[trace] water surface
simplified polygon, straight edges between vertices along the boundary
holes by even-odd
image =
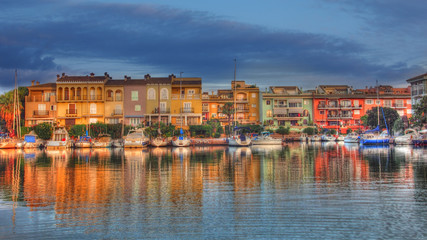
[[[0,150],[0,238],[78,238],[82,239],[105,238],[206,239],[274,238],[395,239],[427,239],[427,148],[401,147],[361,147],[353,145],[331,143],[323,144],[303,144],[295,143],[284,146],[239,148],[217,147],[159,148],[144,150],[100,149],[84,149],[57,151],[13,150]]]

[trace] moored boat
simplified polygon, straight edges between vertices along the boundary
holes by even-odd
[[[160,137],[160,136],[155,138],[150,141],[150,145],[156,147],[160,147],[167,146],[169,142],[169,140],[165,137]]]
[[[410,145],[414,144],[413,140],[416,139],[418,139],[420,135],[418,133],[415,129],[407,129],[404,131],[404,135],[395,137],[394,142],[397,145]]]
[[[344,142],[347,143],[358,143],[360,139],[359,135],[357,133],[353,132],[350,133],[346,135],[348,136],[344,137]]]
[[[106,148],[111,147],[112,142],[111,140],[111,136],[108,134],[100,134],[97,139],[94,140],[92,144],[92,147],[95,148]]]
[[[415,139],[413,139],[413,144],[419,146],[423,146],[427,145],[427,129],[423,130],[422,130],[418,132],[419,134],[419,136]]]
[[[255,145],[281,145],[282,143],[282,139],[279,139],[271,137],[271,133],[267,131],[265,131],[260,134],[260,135],[255,137],[251,139],[252,144]]]
[[[37,133],[36,135],[34,131],[31,131],[31,132],[25,135],[24,136],[24,143],[23,148],[36,148],[43,147],[43,140],[39,138],[38,139]]]
[[[68,132],[64,129],[66,128],[58,128],[54,130],[51,140],[47,141],[46,146],[47,149],[63,149],[72,147],[73,143],[73,142],[70,138]]]
[[[313,142],[320,142],[321,141],[321,137],[318,135],[314,135],[310,137],[310,141]]]
[[[326,142],[331,141],[335,141],[336,138],[332,135],[330,134],[325,134],[321,136],[321,141]]]
[[[247,129],[249,128],[235,127],[233,131],[233,135],[228,139],[229,145],[230,146],[249,146],[251,143],[251,139],[247,136],[242,133],[242,130]]]
[[[360,143],[364,145],[375,145],[388,144],[390,143],[390,139],[389,135],[387,131],[384,131],[380,134],[375,134],[371,133],[363,134],[361,138]]]
[[[130,130],[127,136],[124,137],[123,146],[126,148],[138,148],[147,147],[149,143],[149,139],[145,136],[144,129],[140,128],[141,129]]]
[[[91,137],[86,135],[87,136],[80,136],[80,138],[75,142],[74,146],[77,148],[90,148],[92,145],[92,139]]]

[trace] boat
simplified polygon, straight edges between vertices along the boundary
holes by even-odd
[[[111,147],[116,148],[122,148],[123,146],[123,139],[114,139],[116,140],[112,140],[111,143]]]
[[[397,145],[410,145],[414,144],[413,141],[414,139],[418,139],[420,135],[419,136],[418,132],[414,129],[409,128],[411,129],[407,129],[404,131],[404,135],[399,136],[395,137],[394,142]]]
[[[321,137],[318,135],[315,135],[311,136],[309,140],[312,142],[320,142],[321,141]]]
[[[360,143],[364,145],[374,145],[389,144],[390,141],[390,137],[387,131],[384,131],[380,134],[375,134],[370,132],[363,134],[361,138]]]
[[[265,132],[261,132],[261,134],[251,139],[252,144],[255,145],[281,145],[282,143],[282,139],[279,139],[271,137],[271,133],[267,131],[263,131]]]
[[[229,144],[229,146],[249,146],[251,143],[251,139],[242,133],[242,130],[247,129],[248,131],[248,128],[239,127],[235,127],[233,130],[233,133],[228,140]]]
[[[74,146],[77,148],[90,148],[92,145],[92,138],[90,136],[86,135],[87,136],[80,136],[80,138],[75,142]]]
[[[300,137],[300,141],[302,142],[306,142],[310,141],[310,139],[306,133],[302,133]]]
[[[12,149],[16,147],[16,143],[15,139],[8,137],[10,136],[6,133],[2,133],[4,134],[0,134],[0,149]]]
[[[413,144],[419,146],[423,146],[427,145],[427,129],[423,130],[422,130],[418,132],[419,134],[419,136],[415,139],[413,139]]]
[[[38,148],[43,147],[43,140],[39,138],[38,139],[37,133],[36,135],[34,131],[31,131],[31,132],[25,135],[24,136],[24,141],[23,148]]]
[[[63,149],[72,147],[73,143],[73,142],[70,138],[68,132],[64,129],[66,128],[58,128],[54,130],[51,140],[47,141],[46,146],[47,149]]]
[[[352,132],[352,133],[347,134],[346,138],[345,136],[344,138],[344,142],[347,143],[359,143],[360,137],[357,133]]]
[[[123,146],[126,148],[138,148],[147,147],[149,143],[149,139],[145,136],[143,127],[138,129],[132,130],[129,131],[128,135],[124,137],[124,139]]]
[[[176,147],[186,147],[190,146],[191,142],[191,140],[187,137],[185,136],[183,131],[181,127],[180,131],[180,135],[172,140],[172,145]]]
[[[335,141],[336,139],[337,138],[330,134],[325,134],[321,136],[321,141],[326,142]]]
[[[111,137],[109,134],[100,134],[97,139],[94,140],[92,144],[92,147],[95,148],[106,148],[111,147],[112,144]]]
[[[338,135],[335,140],[336,141],[340,142],[344,141],[344,138],[346,138],[342,135]]]
[[[155,138],[150,141],[150,145],[154,146],[155,147],[160,147],[167,146],[169,142],[167,138],[159,136]]]

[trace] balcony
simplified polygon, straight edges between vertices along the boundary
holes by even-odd
[[[209,112],[209,108],[207,107],[202,107],[202,112]]]
[[[114,109],[113,114],[112,112],[111,116],[119,116],[123,115],[123,110],[121,109]]]
[[[237,109],[236,107],[236,112],[249,112],[249,107],[238,107]]]
[[[247,103],[248,101],[248,99],[246,98],[239,98],[241,99],[236,99],[236,103]]]
[[[396,108],[405,108],[408,106],[405,104],[393,104],[393,107]]]
[[[77,109],[66,109],[66,117],[77,117]]]
[[[354,117],[350,114],[339,114],[337,115],[328,115],[327,118],[330,119],[351,119]]]
[[[337,109],[341,107],[339,105],[325,104],[318,104],[318,109]]]
[[[181,113],[194,113],[194,108],[182,108],[180,109]]]
[[[288,108],[288,105],[286,104],[276,104],[275,103],[274,108]]]
[[[167,109],[160,109],[160,114],[168,114],[170,113],[170,109],[169,108]],[[155,108],[152,112],[152,114],[158,114],[159,112],[159,108]]]
[[[361,109],[362,107],[362,105],[350,105],[342,104],[334,105],[322,104],[318,104],[318,109]]]
[[[49,110],[36,110],[34,111],[33,112],[33,117],[49,117]]]
[[[274,119],[279,120],[300,120],[304,117],[300,115],[301,116],[289,114],[274,114]]]
[[[109,102],[114,101],[113,97],[106,97],[106,101]]]
[[[26,96],[26,102],[50,102],[51,97],[35,96]],[[54,98],[56,96],[50,96]]]

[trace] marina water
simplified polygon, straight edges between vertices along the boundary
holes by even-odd
[[[216,147],[159,148],[133,150],[113,149],[39,150],[4,150],[0,152],[0,239],[25,238],[39,239],[60,238],[87,239],[100,238],[207,239],[271,238],[290,239],[324,238],[343,239],[427,239],[427,148],[417,148],[409,146],[395,147],[391,146],[373,147],[332,143],[305,144],[294,143],[283,146],[249,147],[242,148]]]

